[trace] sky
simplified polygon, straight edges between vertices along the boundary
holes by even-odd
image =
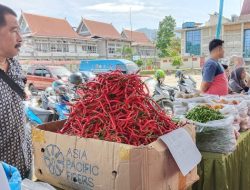
[[[157,29],[161,20],[166,16],[171,15],[176,19],[177,27],[180,27],[183,22],[192,21],[202,23],[206,22],[209,18],[209,14],[219,10],[219,0],[1,0],[0,3],[8,6],[15,10],[20,16],[21,10],[24,12],[42,15],[59,18],[66,18],[73,27],[78,27],[82,17],[103,22],[111,23],[120,31],[124,28],[131,28],[130,21],[130,9],[131,11],[131,17],[132,29],[135,30],[141,28]],[[239,15],[243,1],[244,0],[224,0],[224,16],[229,18],[234,14]]]

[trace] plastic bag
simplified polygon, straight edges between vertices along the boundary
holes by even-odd
[[[206,123],[195,122],[193,123],[197,126],[196,131],[199,132],[210,130],[219,129],[224,129],[232,127],[232,125],[234,121],[234,116],[231,115],[225,118],[226,119],[218,120],[210,121]]]
[[[240,131],[240,125],[236,123],[233,123],[233,126],[234,128],[237,132]]]
[[[248,116],[250,116],[250,100],[245,100],[244,101],[246,104],[248,108]],[[248,98],[249,99],[249,95]]]
[[[248,116],[244,118],[242,116],[240,123],[240,129],[241,131],[245,131],[249,129],[249,117]]]
[[[1,164],[2,164],[4,170],[10,187],[10,190],[21,190],[21,183],[22,179],[20,174],[18,170],[18,169],[3,162],[0,163]]]
[[[177,117],[181,117],[185,115],[188,110],[188,104],[186,103],[180,102],[176,102],[176,100],[173,104],[174,116]]]
[[[239,116],[244,118],[248,116],[248,106],[246,102],[247,101],[243,101],[238,105],[236,105],[237,111],[238,109]]]
[[[235,116],[230,116],[226,118],[221,120],[212,121],[205,123],[193,122],[196,126],[197,135],[196,142],[198,148],[202,151],[214,152],[223,153],[229,153],[234,151],[236,147],[236,143],[235,130],[233,124]]]
[[[22,182],[22,190],[56,190],[55,188],[50,185],[46,183],[40,182],[34,182],[28,179],[24,179]]]
[[[234,115],[234,116],[238,115],[238,111],[234,105],[224,105],[224,108],[221,109],[220,112],[221,113],[225,115]]]
[[[207,97],[197,97],[193,98],[186,99],[182,98],[178,98],[174,100],[177,102],[179,102],[188,103],[186,104],[191,103],[206,103],[211,102],[211,99]]]

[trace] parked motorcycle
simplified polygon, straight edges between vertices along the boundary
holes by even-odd
[[[63,101],[61,96],[61,98],[55,95],[49,96],[45,95],[47,94],[42,94],[41,97],[42,104],[43,108],[49,110],[49,111],[53,111],[54,115],[53,116],[53,120],[62,120],[67,119],[67,115],[69,114],[69,106],[67,104],[68,101]]]
[[[55,113],[54,114],[53,120],[62,120],[67,119],[67,114],[68,116],[70,109],[69,111],[68,101],[69,103],[72,98],[70,96],[70,92],[69,87],[65,85],[62,81],[55,81],[54,83],[53,81],[52,87],[48,87],[42,94],[41,96],[41,100],[42,104],[41,104],[43,109],[51,110]]]
[[[39,125],[48,122],[52,121],[54,116],[54,112],[53,111],[44,109],[37,106],[31,105],[33,104],[29,101],[25,101],[24,104],[24,108],[27,121],[28,124],[35,125]]]
[[[145,85],[146,84],[150,91],[150,95],[151,95],[153,100],[163,109],[166,113],[171,114],[173,113],[173,103],[175,95],[178,90],[178,88],[169,86],[156,80],[153,78],[149,78],[144,81]]]
[[[197,86],[196,81],[190,76],[185,76],[183,72],[181,71],[177,71],[175,77],[178,78],[178,87],[180,91],[188,94],[190,93],[194,93],[197,92],[196,88]]]

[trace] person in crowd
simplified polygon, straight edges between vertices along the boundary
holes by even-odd
[[[224,69],[220,63],[219,62],[220,59],[224,57],[224,52],[223,43],[225,42],[219,39],[214,39],[209,43],[209,47],[210,57],[206,62],[202,70],[202,75],[201,92],[207,94],[218,95],[222,96],[223,95],[227,95],[228,93],[228,80],[225,73]]]
[[[246,83],[245,80],[246,76],[246,72],[244,68],[243,67],[239,67],[237,68],[233,71],[232,71],[229,83],[229,86],[232,91],[237,93],[241,93],[248,92],[249,88]]]
[[[230,66],[230,70],[234,70],[240,67],[245,67],[245,62],[243,58],[244,57],[234,55],[234,57],[233,55],[230,59],[230,63],[229,68]],[[246,76],[245,81],[246,79],[246,84],[249,88],[250,86],[250,75],[247,71],[246,74]]]
[[[229,81],[230,77],[230,73],[229,66],[225,64],[222,64],[223,67],[227,78]]]
[[[22,178],[28,177],[31,169],[31,141],[29,133],[25,129],[25,119],[23,101],[25,97],[24,89],[25,85],[23,79],[25,78],[22,73],[21,67],[18,61],[14,58],[18,53],[22,43],[22,40],[15,12],[10,8],[0,4],[0,160],[9,164],[15,167],[20,171]]]

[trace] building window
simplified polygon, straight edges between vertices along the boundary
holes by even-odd
[[[45,43],[41,44],[42,45],[41,49],[42,47],[42,52],[49,52],[49,44]]]
[[[22,34],[25,34],[30,32],[28,27],[27,24],[23,18],[21,20],[20,26],[20,30]]]
[[[243,54],[245,58],[250,58],[250,29],[246,30],[244,32],[244,53]]]
[[[115,54],[116,52],[116,44],[112,43],[108,43],[108,53],[111,54]]]
[[[82,46],[83,51],[87,52],[88,53],[97,53],[97,49],[96,45],[84,45],[86,46]]]
[[[57,52],[62,52],[62,44],[57,44]]]
[[[67,44],[63,44],[63,52],[69,52],[69,45]]]
[[[89,34],[89,32],[85,24],[83,24],[80,29],[80,34],[85,35]]]
[[[36,51],[37,51],[41,52],[42,50],[42,44],[41,43],[37,43],[36,46]]]
[[[51,52],[57,52],[56,44],[51,44]]]
[[[186,31],[186,53],[190,53],[192,55],[200,55],[201,53],[201,31],[199,30],[192,30],[190,31]]]
[[[115,48],[113,47],[109,47],[108,50],[109,54],[115,54]]]

